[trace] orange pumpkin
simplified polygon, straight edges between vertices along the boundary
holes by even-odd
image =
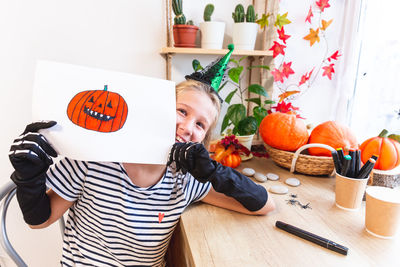
[[[384,130],[377,137],[373,137],[366,140],[362,143],[360,147],[361,153],[361,159],[364,164],[374,154],[378,156],[378,159],[374,166],[374,169],[385,170],[390,170],[400,165],[400,143],[390,138],[386,137],[388,131]]]
[[[221,164],[228,167],[234,168],[238,167],[241,163],[241,159],[240,155],[236,153],[233,153],[227,156],[222,160]]]
[[[328,145],[335,149],[340,148],[347,150],[351,148],[356,149],[358,148],[358,144],[355,136],[352,132],[351,129],[346,126],[334,121],[327,121],[320,124],[312,130],[309,139],[309,143],[319,143]],[[323,148],[309,148],[308,150],[310,155],[319,156],[331,156],[331,152]]]
[[[308,133],[306,125],[303,120],[304,119],[297,118],[295,114],[275,112],[266,116],[262,121],[260,125],[259,130],[261,136],[264,142],[270,146],[281,150],[290,151],[295,151],[299,148],[307,143],[308,137]]]
[[[127,118],[128,108],[124,98],[117,93],[113,92],[107,91],[107,85],[105,85],[103,90],[91,90],[80,92],[74,96],[68,105],[67,110],[68,118],[75,124],[86,129],[101,132],[112,132],[117,131],[122,128]]]

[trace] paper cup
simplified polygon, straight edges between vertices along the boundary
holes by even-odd
[[[355,211],[359,209],[361,205],[362,200],[369,177],[361,179],[346,177],[336,173],[335,202],[336,206],[342,209],[351,211]]]
[[[391,188],[376,186],[371,186],[366,189],[366,206],[365,223],[366,231],[371,234],[378,237],[388,239],[393,238],[396,234],[400,227],[400,192]]]

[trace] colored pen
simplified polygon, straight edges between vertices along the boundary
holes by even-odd
[[[357,174],[357,178],[367,178],[372,170],[376,162],[372,157],[364,164],[364,165],[360,170],[358,176]]]
[[[344,155],[343,150],[342,148],[338,148],[336,149],[338,154],[339,159],[343,166],[344,160]]]
[[[339,157],[337,151],[331,151],[332,157],[336,171],[336,173],[341,173],[342,165],[339,159]]]
[[[334,242],[322,237],[301,229],[286,223],[277,220],[275,226],[278,228],[302,238],[312,242],[316,244],[326,248],[344,255],[347,255],[348,251],[348,248],[344,246],[338,244]]]
[[[361,152],[358,148],[356,151],[355,167],[354,176],[355,177],[357,177],[360,169],[361,159]]]
[[[351,159],[350,166],[348,172],[346,176],[351,178],[355,177],[355,167],[356,155],[356,151],[354,149],[350,149],[349,152],[350,157],[351,155]]]
[[[351,162],[351,156],[349,155],[345,155],[344,157],[344,161],[341,173],[339,173],[343,176],[347,176],[347,174],[349,170]]]

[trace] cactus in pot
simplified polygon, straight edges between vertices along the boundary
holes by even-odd
[[[258,16],[255,12],[254,7],[253,5],[249,5],[247,9],[246,16],[246,22],[248,22],[255,23],[257,19],[257,15]]]
[[[244,22],[245,18],[245,14],[243,5],[242,4],[238,4],[235,8],[235,10],[232,14],[232,18],[233,18],[235,23]]]
[[[207,4],[204,10],[204,12],[203,17],[204,21],[211,21],[211,16],[214,10],[214,5],[212,4]]]
[[[182,0],[172,0],[172,5],[173,11],[175,15],[174,20],[175,25],[184,24],[186,24],[186,18],[182,11]]]

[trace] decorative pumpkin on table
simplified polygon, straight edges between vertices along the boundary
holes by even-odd
[[[75,124],[86,129],[101,132],[115,132],[122,128],[126,120],[128,112],[127,104],[122,96],[117,93],[108,91],[108,86],[104,85],[104,90],[93,90],[83,91],[75,95],[69,103],[67,109],[68,118]]]
[[[400,143],[396,139],[398,135],[388,135],[388,132],[385,128],[378,136],[370,138],[366,140],[362,143],[360,147],[361,153],[361,159],[364,164],[373,155],[377,155],[378,157],[373,169],[384,170],[391,170],[400,165]]]
[[[223,138],[212,148],[210,152],[214,152],[211,158],[225,166],[233,168],[237,167],[241,164],[241,160],[240,153],[245,153],[243,154],[250,155],[250,151],[245,147],[239,143],[235,135],[231,135]]]
[[[355,149],[358,148],[358,144],[356,138],[351,129],[346,126],[334,121],[327,121],[320,124],[312,130],[309,139],[308,143],[316,143],[325,144],[330,146],[335,149],[344,148],[345,151],[351,148]],[[310,155],[319,156],[324,156],[331,157],[331,152],[323,148],[313,147],[308,149]]]

